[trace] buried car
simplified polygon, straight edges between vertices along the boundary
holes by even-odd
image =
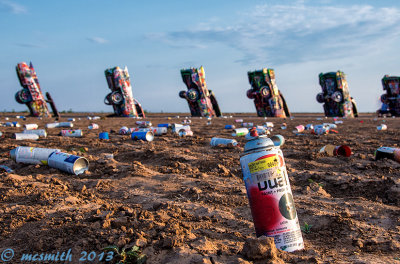
[[[383,90],[387,92],[380,97],[382,104],[382,108],[377,111],[378,115],[400,116],[400,77],[396,76],[392,76],[386,75],[382,78],[382,82]]]
[[[40,87],[38,79],[32,63],[28,66],[26,62],[22,62],[17,64],[16,69],[17,74],[20,84],[23,88],[15,94],[15,98],[17,102],[21,104],[25,104],[28,108],[31,116],[35,116],[50,117],[51,115],[48,108],[47,103],[49,103],[51,107],[54,116],[58,118],[59,114],[52,98],[50,94],[46,91],[46,98],[44,97]]]
[[[105,75],[108,85],[112,92],[105,97],[104,102],[107,105],[112,105],[114,112],[113,116],[134,117],[145,117],[145,114],[141,105],[133,96],[129,73],[127,67],[123,69],[117,66],[118,67],[110,68],[105,70]]]
[[[180,97],[187,100],[190,110],[192,116],[201,116],[208,117],[221,116],[221,112],[218,103],[214,94],[211,90],[208,90],[206,85],[204,68],[202,66],[198,69],[194,68],[186,69],[182,69],[181,74],[183,82],[186,84],[188,90],[179,92]]]
[[[357,117],[358,113],[356,105],[355,100],[350,96],[348,86],[344,73],[340,71],[335,72],[321,73],[319,75],[319,83],[322,89],[322,93],[317,94],[316,98],[319,103],[323,103],[323,105],[325,116],[332,117]]]
[[[250,71],[248,73],[248,78],[251,88],[247,92],[247,97],[250,99],[254,99],[254,103],[256,108],[257,114],[260,117],[290,117],[290,112],[285,100],[282,94],[279,90],[276,84],[274,70],[272,69],[263,68],[262,70]]]

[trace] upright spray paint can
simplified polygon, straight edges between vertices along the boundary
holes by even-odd
[[[10,151],[10,155],[11,159],[12,159],[19,163],[34,164],[40,164],[47,165],[49,156],[54,152],[60,151],[59,149],[55,149],[39,148],[20,146]]]
[[[250,206],[257,237],[264,235],[269,237],[273,237],[277,248],[283,250],[290,252],[304,248],[303,239],[294,203],[283,155],[279,147],[275,146],[272,140],[264,136],[258,136],[256,131],[252,131],[254,137],[247,142],[244,148],[244,152],[240,159],[241,166]]]

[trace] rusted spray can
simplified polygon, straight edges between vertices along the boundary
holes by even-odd
[[[34,164],[40,164],[47,165],[49,156],[54,152],[60,151],[59,149],[55,149],[39,148],[20,146],[10,151],[10,155],[11,159],[12,159],[19,163]]]
[[[250,206],[257,237],[264,235],[266,236],[273,237],[277,248],[283,250],[290,252],[304,248],[304,244],[291,190],[288,176],[282,152],[279,147],[274,146],[274,142],[270,139],[264,136],[258,136],[253,130],[253,139],[249,140],[244,147],[244,152],[240,159],[241,166]]]
[[[61,136],[66,137],[82,137],[83,135],[83,131],[79,129],[80,130],[61,130]]]
[[[59,152],[61,151],[58,151],[51,153],[48,159],[48,166],[73,174],[78,175],[84,173],[89,167],[89,162],[86,158],[73,155],[67,153]]]

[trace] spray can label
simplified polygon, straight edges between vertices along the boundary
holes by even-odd
[[[279,148],[274,147],[272,148],[263,150],[245,155],[240,160],[245,184],[253,218],[253,220],[257,236],[265,235],[271,237],[273,237],[277,248],[283,250],[290,252],[304,248],[304,244],[291,190],[282,152]]]

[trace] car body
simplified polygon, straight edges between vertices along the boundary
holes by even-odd
[[[358,113],[356,105],[355,100],[350,96],[345,74],[340,71],[335,72],[321,73],[319,75],[319,83],[323,92],[318,94],[316,98],[319,103],[323,103],[323,105],[325,116],[332,117],[357,117]]]
[[[145,114],[141,105],[133,96],[129,73],[127,67],[123,69],[117,66],[116,67],[105,69],[105,75],[108,85],[112,92],[105,97],[104,102],[107,105],[112,105],[114,112],[114,116],[133,117],[145,117]]]
[[[247,92],[247,97],[254,100],[255,105],[257,114],[260,117],[279,117],[281,118],[290,117],[290,112],[285,100],[282,94],[279,90],[276,84],[275,77],[274,69],[264,68],[262,70],[250,71],[248,73],[248,78],[251,88]]]
[[[202,66],[198,69],[196,68],[182,69],[181,72],[182,79],[187,87],[187,91],[180,91],[179,94],[180,97],[187,100],[190,110],[192,116],[217,117],[221,116],[221,112],[218,103],[214,94],[211,90],[208,90],[205,79],[205,74],[204,69]]]
[[[382,108],[378,111],[378,115],[400,116],[400,77],[396,76],[392,76],[386,75],[382,78],[382,82],[383,90],[387,92],[381,96]]]
[[[52,109],[54,116],[59,117],[59,114],[56,108],[53,99],[47,91],[45,98],[41,90],[35,70],[32,64],[28,65],[24,62],[22,62],[17,64],[16,69],[17,74],[20,84],[23,88],[15,94],[15,98],[18,103],[27,105],[31,116],[35,116],[50,117],[51,115],[48,108],[47,103],[49,103]]]

